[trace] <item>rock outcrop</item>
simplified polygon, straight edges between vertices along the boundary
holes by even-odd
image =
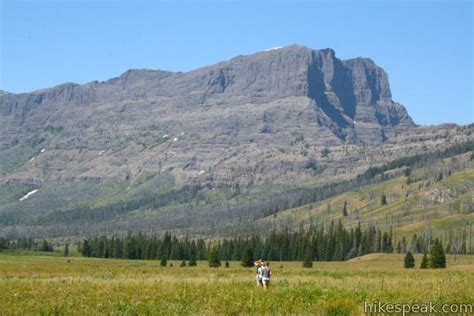
[[[18,122],[24,122],[32,110],[38,111],[56,108],[66,111],[71,107],[84,106],[140,99],[146,100],[164,98],[178,106],[195,106],[218,104],[228,107],[244,103],[266,103],[279,99],[291,97],[306,97],[311,100],[320,122],[328,127],[343,141],[378,142],[384,141],[392,135],[395,130],[414,126],[413,122],[402,105],[392,101],[387,74],[370,59],[358,58],[347,60],[339,60],[332,49],[313,50],[303,46],[292,45],[247,56],[239,56],[225,62],[184,73],[176,73],[157,70],[129,70],[119,77],[103,82],[93,82],[83,85],[68,83],[51,88],[23,94],[0,94],[0,113],[4,118],[13,116]]]
[[[315,50],[302,46],[293,45],[239,57],[184,73],[147,69],[127,71],[120,76],[103,82],[96,81],[81,85],[70,83],[28,93],[16,94],[0,93],[0,181],[49,182],[75,179],[136,178],[146,173],[170,172],[179,184],[197,178],[218,185],[222,183],[266,181],[288,183],[311,180],[316,171],[324,176],[351,176],[374,164],[374,156],[383,161],[419,151],[419,146],[404,140],[420,132],[428,138],[422,142],[433,145],[442,141],[434,132],[417,128],[403,106],[393,101],[387,74],[369,58],[339,60],[332,49]],[[457,137],[457,128],[448,128],[450,141],[462,141],[466,136]],[[322,152],[329,147],[331,154],[322,156]]]

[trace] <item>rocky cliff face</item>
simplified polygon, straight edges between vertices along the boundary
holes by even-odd
[[[311,180],[312,168],[305,168],[313,160],[318,162],[317,171],[328,175],[352,173],[353,169],[362,170],[372,163],[364,160],[357,150],[371,148],[378,149],[381,143],[391,148],[391,140],[404,139],[398,134],[407,134],[417,128],[403,106],[393,101],[387,74],[370,59],[361,58],[339,60],[332,49],[313,50],[303,46],[292,45],[247,56],[238,56],[230,60],[184,73],[179,73],[148,69],[127,71],[120,76],[103,82],[92,82],[82,85],[67,83],[52,88],[21,94],[0,93],[0,144],[3,149],[0,154],[1,175],[4,181],[15,179],[37,183],[51,179],[59,181],[82,178],[137,177],[145,172],[171,172],[179,183],[205,175],[210,182],[261,181],[291,182],[304,178]],[[321,157],[321,151],[332,147],[334,155]]]
[[[310,99],[318,115],[318,120],[328,127],[343,141],[378,142],[383,141],[399,128],[414,127],[413,122],[402,105],[392,101],[387,74],[371,60],[359,58],[343,61],[335,57],[334,51],[330,49],[315,50],[295,45],[259,53],[249,56],[240,56],[224,62],[185,73],[175,73],[156,70],[129,70],[119,77],[105,82],[92,82],[81,86],[69,83],[52,88],[19,95],[9,94],[0,95],[0,112],[4,120],[14,118],[20,124],[36,114],[31,112],[49,111],[55,108],[65,111],[73,107],[141,99],[146,100],[164,98],[178,106],[198,107],[202,105],[219,103],[224,107],[231,107],[236,104],[249,103],[267,103],[274,100],[292,97],[306,97]]]

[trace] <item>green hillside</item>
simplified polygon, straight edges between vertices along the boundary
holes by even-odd
[[[372,224],[380,227],[385,230],[393,229],[394,235],[397,239],[404,237],[411,238],[413,234],[425,234],[433,237],[439,237],[444,240],[451,239],[467,240],[467,248],[472,250],[472,225],[474,221],[474,162],[468,153],[439,161],[429,166],[415,170],[405,169],[403,175],[375,184],[364,186],[324,200],[299,207],[286,210],[262,220],[276,227],[287,226],[289,222],[294,227],[306,227],[311,224],[328,223],[333,220],[342,222],[347,227],[354,227],[360,222],[362,226]],[[346,217],[344,210],[344,204],[346,204]],[[385,195],[386,205],[382,200]]]
[[[242,236],[258,233],[266,234],[273,230],[295,230],[313,225],[327,225],[332,221],[341,221],[347,228],[372,225],[386,231],[392,229],[396,240],[404,236],[409,240],[415,232],[429,238],[440,237],[445,241],[455,241],[455,247],[471,248],[471,226],[473,221],[474,169],[473,142],[458,144],[444,150],[392,160],[385,164],[375,165],[359,175],[354,174],[351,179],[329,179],[314,175],[311,182],[284,185],[272,183],[219,185],[215,187],[197,180],[182,186],[176,184],[176,179],[169,173],[156,174],[150,173],[134,181],[96,182],[92,179],[85,182],[38,187],[14,182],[0,185],[0,234],[13,239],[22,236],[54,238],[76,241],[90,235],[122,235],[132,232],[161,235],[168,231],[177,236],[195,238],[214,238]]]

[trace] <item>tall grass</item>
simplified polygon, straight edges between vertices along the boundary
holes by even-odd
[[[205,314],[209,315],[266,314],[309,314],[342,315],[362,314],[364,301],[376,301],[410,303],[426,303],[430,301],[440,303],[471,302],[474,295],[474,256],[466,256],[448,257],[448,269],[441,271],[422,270],[418,269],[408,271],[402,268],[402,255],[375,254],[347,262],[328,262],[316,263],[314,269],[303,269],[300,262],[273,262],[274,275],[270,289],[266,291],[255,285],[254,270],[241,267],[238,262],[231,262],[230,268],[208,268],[204,262],[199,262],[197,267],[179,267],[179,262],[173,262],[173,267],[159,267],[159,262],[30,256],[15,256],[0,253],[0,315],[38,314],[49,315],[57,314],[86,315],[108,314],[115,315],[168,315]],[[417,265],[421,259],[417,257]]]

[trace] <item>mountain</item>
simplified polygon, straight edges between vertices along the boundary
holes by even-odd
[[[303,46],[291,45],[229,60],[184,73],[145,69],[127,71],[120,76],[103,82],[94,81],[83,85],[67,83],[55,87],[22,94],[0,94],[0,234],[47,236],[75,236],[99,231],[156,230],[179,230],[196,234],[210,234],[221,221],[232,226],[237,219],[242,223],[250,221],[257,208],[276,203],[274,197],[298,188],[311,188],[352,179],[370,168],[398,158],[437,151],[472,140],[472,126],[445,125],[429,127],[417,127],[403,106],[393,101],[387,73],[368,58],[338,59],[332,49],[314,50]],[[203,216],[204,225],[195,225],[198,216]]]
[[[56,87],[25,94],[2,96],[0,112],[4,116],[13,117],[15,121],[21,123],[43,124],[52,118],[39,115],[44,112],[51,112],[62,106],[86,106],[115,103],[131,102],[139,100],[154,100],[156,107],[167,105],[185,109],[219,105],[221,110],[243,104],[257,104],[295,97],[305,98],[313,108],[313,116],[320,125],[330,127],[341,140],[362,141],[380,141],[385,139],[384,133],[392,135],[394,131],[415,126],[403,106],[392,101],[387,74],[370,59],[358,58],[343,61],[335,57],[334,51],[330,49],[314,50],[301,46],[292,45],[247,56],[240,56],[224,62],[185,73],[175,73],[158,70],[129,70],[119,77],[103,82],[93,82],[82,86],[71,83],[67,83]],[[374,137],[368,133],[376,131]]]

